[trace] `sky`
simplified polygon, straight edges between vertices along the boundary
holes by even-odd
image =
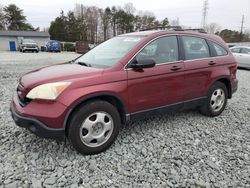
[[[138,0],[134,1],[130,0],[82,0],[40,0],[42,1],[34,0],[1,0],[0,5],[5,6],[11,3],[15,4],[24,11],[25,16],[27,16],[27,21],[35,27],[40,27],[41,29],[49,27],[51,21],[55,19],[59,14],[61,10],[68,12],[69,10],[73,10],[76,3],[80,3],[87,6],[96,6],[102,8],[109,6],[122,6],[128,2],[132,2],[136,9],[136,10],[149,11],[153,12],[157,19],[161,20],[167,17],[170,21],[179,18],[180,25],[190,26],[196,28],[201,26],[202,12],[203,4],[204,0]],[[250,30],[250,0],[208,0],[208,8],[207,23],[211,23],[214,22],[220,25],[222,30],[226,28],[239,31],[241,25],[242,15],[244,15],[244,30]]]

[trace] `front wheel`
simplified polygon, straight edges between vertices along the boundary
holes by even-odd
[[[83,154],[96,154],[101,152],[109,148],[118,136],[119,130],[121,126],[121,119],[119,114],[116,108],[111,104],[105,101],[101,101],[92,101],[86,104],[81,105],[74,113],[70,121],[69,126],[68,133],[68,137],[74,148],[79,152]]]
[[[221,82],[217,82],[209,89],[208,94],[208,96],[206,102],[200,108],[200,112],[205,115],[207,116],[211,116],[211,117],[220,115],[224,110],[226,106],[228,97],[228,91],[226,85]]]

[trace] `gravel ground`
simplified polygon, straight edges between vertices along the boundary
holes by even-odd
[[[15,126],[9,111],[9,105],[19,79],[22,74],[35,68],[65,61],[79,56],[73,53],[42,53],[36,54],[28,53],[24,54],[20,53],[0,52],[0,170],[0,187],[112,187],[240,187],[250,187],[250,70],[238,70],[239,87],[238,91],[229,102],[223,114],[218,117],[212,118],[204,117],[194,110],[154,117],[144,120],[135,122],[122,129],[114,145],[105,152],[92,156],[83,156],[77,153],[68,142],[64,143],[37,137],[26,130]]]

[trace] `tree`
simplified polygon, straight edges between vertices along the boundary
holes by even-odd
[[[169,21],[167,17],[165,18],[161,21],[161,25],[164,27],[168,26],[169,25]]]
[[[0,4],[0,30],[5,30],[5,26],[4,13],[3,8]]]
[[[130,1],[129,3],[127,3],[125,4],[123,10],[124,8],[124,11],[128,14],[132,14],[133,15],[136,11],[136,9]]]
[[[66,16],[65,16],[63,11],[61,11],[60,16],[55,19],[55,20],[51,22],[50,26],[49,31],[51,38],[51,39],[55,40],[64,41],[68,41],[68,37],[67,33],[68,34],[66,29],[67,27],[67,23]]]
[[[135,24],[135,30],[142,30],[156,27],[160,26],[160,22],[158,20],[157,21],[155,16],[152,12],[148,11],[139,11],[137,15],[136,15],[134,20]]]
[[[85,16],[87,9],[87,7],[82,5],[83,4],[76,4],[75,6],[74,13],[75,17],[76,17],[79,30],[78,36],[79,34],[79,40],[84,41],[88,40],[87,39],[87,29]]]
[[[95,43],[96,40],[97,42],[97,37],[98,23],[98,19],[99,13],[98,8],[94,6],[89,6],[91,7],[88,7],[85,16],[84,14],[86,23],[87,31],[87,40],[91,42],[91,43]]]
[[[112,24],[113,32],[113,36],[116,36],[116,29],[117,15],[117,10],[115,6],[114,5],[111,9],[111,13],[112,17],[111,16],[112,22],[111,20]]]
[[[221,28],[221,26],[216,23],[211,23],[207,25],[206,24],[205,28],[204,28],[207,33],[214,34],[219,32]]]
[[[107,40],[108,32],[107,34],[108,30],[108,27],[111,21],[112,13],[111,14],[111,10],[108,6],[103,13],[104,14],[101,14],[102,19],[103,29],[104,41]]]
[[[117,21],[117,26],[118,34],[120,34],[129,32],[133,31],[133,26],[134,28],[133,21],[134,23],[134,18],[133,14],[127,13],[123,10],[121,9],[116,13]]]
[[[18,7],[14,4],[9,4],[9,5],[3,8],[4,12],[4,20],[6,24],[8,30],[29,30],[33,31],[35,30],[31,24],[27,23],[26,22],[26,16],[23,15],[23,10]]]
[[[249,42],[250,40],[249,35],[246,33],[241,35],[240,32],[236,31],[228,30],[229,29],[225,29],[223,30],[219,33],[216,34],[218,34],[227,42]]]
[[[51,23],[49,30],[52,39],[64,41],[69,41],[73,42],[77,40],[81,40],[86,41],[93,43],[98,43],[111,37],[119,34],[131,32],[135,30],[147,29],[159,26],[168,26],[169,22],[168,18],[165,18],[161,21],[157,20],[153,13],[148,11],[140,11],[137,15],[135,14],[136,10],[132,3],[126,3],[123,8],[118,6],[108,7],[104,9],[93,6],[85,6],[81,4],[76,4],[74,10],[68,12],[67,16],[64,16],[63,12],[53,21]]]
[[[66,22],[65,20],[66,27],[66,31],[65,31],[68,35],[68,37],[66,41],[73,42],[74,42],[80,39],[78,32],[79,33],[78,21],[75,16],[73,11],[69,11],[67,15]]]

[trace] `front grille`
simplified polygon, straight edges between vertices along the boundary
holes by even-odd
[[[23,107],[27,105],[31,100],[32,99],[29,99],[23,96],[22,94],[25,88],[23,88],[25,87],[20,84],[22,83],[19,83],[17,89],[17,93],[19,101],[19,104]]]
[[[26,44],[25,47],[32,48],[36,48],[36,46],[31,44]]]

